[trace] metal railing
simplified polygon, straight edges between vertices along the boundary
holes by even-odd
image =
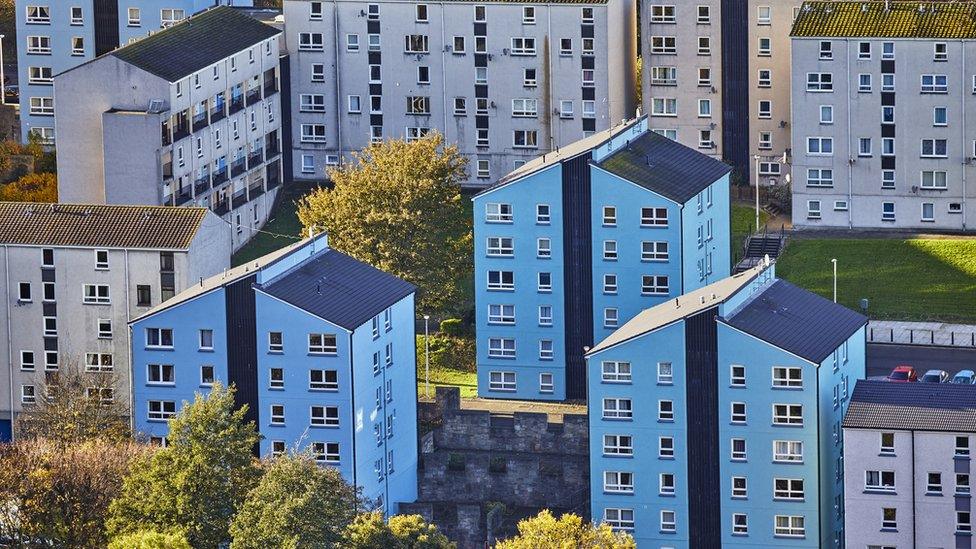
[[[917,328],[903,328],[899,330],[892,328],[873,328],[868,329],[867,343],[902,345],[917,345],[947,347],[976,347],[976,332],[965,332],[949,331],[947,335],[937,335],[938,330]]]

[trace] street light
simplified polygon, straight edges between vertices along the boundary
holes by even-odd
[[[760,155],[754,155],[753,157],[755,160],[755,177],[756,185],[755,208],[755,218],[756,232],[758,233],[760,226],[759,186],[760,185],[759,176],[759,165]]]
[[[837,303],[837,258],[831,259],[833,270],[833,299],[834,303]]]
[[[0,34],[0,87],[2,87],[2,93],[0,93],[0,105],[5,105],[6,87],[3,60],[3,38],[5,38],[5,34]]]
[[[425,322],[425,394],[426,398],[430,398],[429,364],[429,320],[430,316],[425,314],[423,317]]]

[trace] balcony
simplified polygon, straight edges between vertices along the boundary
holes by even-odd
[[[229,179],[227,166],[215,171],[213,175],[213,187],[216,187]]]
[[[231,209],[235,209],[244,205],[248,201],[247,192],[246,188],[236,193],[232,197],[232,202]]]
[[[246,172],[246,160],[245,156],[235,160],[231,164],[231,177],[237,177],[241,175]]]
[[[189,126],[180,126],[175,128],[173,138],[174,143],[179,141],[189,136],[190,134],[190,130]]]
[[[261,195],[265,192],[263,187],[263,183],[259,182],[259,183],[252,185],[248,189],[248,196],[249,200],[253,200]]]
[[[274,94],[278,92],[278,86],[276,80],[272,80],[265,84],[263,89],[264,91],[264,98],[267,98]]]
[[[190,186],[180,189],[179,193],[175,197],[175,205],[180,206],[187,203],[192,199],[192,195]]]
[[[255,88],[247,92],[246,99],[246,105],[253,105],[261,100],[261,92],[260,88]]]
[[[174,176],[173,171],[173,165],[171,161],[163,164],[162,167],[162,176],[164,181],[172,180]]]
[[[226,199],[216,202],[214,206],[214,213],[219,216],[226,214],[230,211],[230,201]]]
[[[196,179],[194,183],[194,194],[199,195],[209,190],[210,186],[210,178],[208,173],[206,176]]]
[[[275,188],[280,184],[279,162],[277,160],[267,165],[266,170],[266,187],[269,191]]]
[[[263,154],[263,150],[260,149],[255,151],[248,155],[248,169],[253,169],[264,161]]]
[[[215,123],[220,120],[226,117],[226,103],[219,103],[215,108],[211,109],[210,114],[210,123]]]
[[[232,115],[244,109],[245,106],[244,101],[244,96],[242,95],[232,99],[230,103],[229,114]]]
[[[266,148],[267,152],[266,155],[266,159],[270,160],[272,158],[280,154],[280,147],[276,138],[274,139],[266,139]]]
[[[192,128],[194,132],[198,131],[208,126],[207,112],[204,112],[194,116],[192,124]]]

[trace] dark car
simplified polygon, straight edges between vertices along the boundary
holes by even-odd
[[[916,370],[912,366],[906,365],[900,365],[895,367],[891,373],[887,376],[886,380],[892,382],[914,382],[918,381]]]
[[[947,372],[944,370],[935,369],[931,369],[926,372],[919,381],[927,383],[943,383],[947,382],[949,377]]]

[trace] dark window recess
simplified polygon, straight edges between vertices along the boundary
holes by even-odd
[[[225,303],[227,334],[227,382],[238,388],[234,395],[236,406],[249,405],[244,420],[259,423],[257,360],[257,345],[254,284],[257,277],[252,275],[229,285],[225,290]],[[254,450],[256,456],[259,449],[256,444]]]
[[[380,33],[380,21],[367,21],[367,32],[370,34],[376,34]]]
[[[887,170],[894,170],[896,165],[896,157],[892,156],[886,156],[881,158],[882,164],[882,169]]]
[[[173,252],[160,252],[160,273],[161,295],[161,301],[167,300],[175,295],[175,260]]]
[[[382,115],[377,115],[371,114],[370,117],[370,125],[373,126],[382,126],[383,124],[383,119]]]
[[[377,51],[369,51],[368,54],[368,64],[381,64],[381,52]]]
[[[596,118],[582,118],[582,127],[583,131],[587,131],[596,132]]]
[[[895,106],[895,92],[881,92],[881,102],[882,106]]]
[[[565,356],[566,360],[566,398],[573,400],[586,398],[586,372],[583,349],[593,344],[592,256],[591,209],[591,185],[589,163],[592,155],[587,153],[563,162],[562,177],[563,247],[564,263],[567,267],[564,271],[564,305],[567,317],[577,319],[566,328]]]
[[[42,267],[52,268],[55,266],[54,259],[54,249],[42,249]]]
[[[43,284],[43,299],[47,301],[55,301],[56,297],[55,286],[52,284]]]
[[[581,38],[594,38],[594,26],[589,24],[584,24],[586,25],[581,25]]]
[[[487,54],[476,54],[474,61],[475,67],[487,67]]]
[[[57,316],[57,303],[43,303],[42,306],[43,312],[43,316],[52,317]]]
[[[475,22],[474,25],[474,36],[487,36],[487,23],[483,22]]]
[[[895,60],[881,60],[881,73],[895,73]]]
[[[882,132],[882,137],[887,138],[895,138],[895,124],[882,124],[881,128]]]
[[[751,159],[749,148],[749,86],[749,45],[750,35],[748,24],[750,17],[748,3],[737,0],[721,0],[721,29],[722,118],[723,160],[732,165],[739,173],[744,181],[750,181]]]
[[[582,100],[595,100],[595,88],[591,87],[582,88]]]
[[[45,351],[58,351],[58,341],[57,337],[44,337],[44,347]]]
[[[476,128],[481,129],[485,129],[489,127],[489,120],[487,116],[476,116]]]
[[[715,512],[720,506],[720,456],[712,450],[719,445],[718,380],[716,307],[689,317],[685,322],[685,334],[687,362],[685,366],[686,380],[686,395],[698,404],[687,408],[688,442],[688,456],[689,522],[697,526],[691,530],[691,547],[716,548],[721,547],[721,514]]]
[[[148,285],[137,285],[136,291],[137,301],[137,306],[143,307],[147,307],[151,306],[151,287]]]
[[[475,85],[475,94],[476,98],[488,98],[488,85]]]
[[[94,20],[95,55],[100,56],[113,50],[119,47],[120,43],[119,26],[119,4],[118,0],[95,0],[93,4]]]
[[[382,84],[370,84],[369,87],[369,91],[370,95],[381,95],[382,93]]]
[[[46,268],[42,270],[42,282],[55,282],[55,272],[53,268]]]
[[[595,69],[595,57],[590,56],[586,56],[581,58],[582,64],[582,69]]]

